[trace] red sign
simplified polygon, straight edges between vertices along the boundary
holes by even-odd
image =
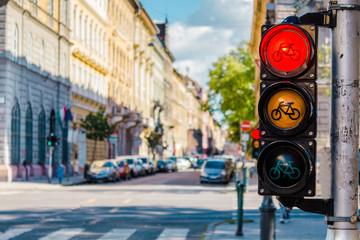
[[[251,127],[251,123],[250,122],[245,120],[246,121],[242,121],[241,125],[241,129],[245,132],[246,132],[250,131]]]

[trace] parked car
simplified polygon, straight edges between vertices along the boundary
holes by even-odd
[[[204,159],[199,159],[201,158],[197,159],[196,164],[195,162],[194,168],[197,169],[202,167],[205,161]]]
[[[167,160],[166,163],[168,170],[174,172],[178,170],[177,166],[176,161],[172,160]]]
[[[154,174],[156,172],[156,168],[153,161],[151,161],[149,162],[150,168],[150,174]]]
[[[158,172],[168,172],[168,168],[166,164],[163,160],[159,160],[158,159],[156,168]]]
[[[103,181],[116,181],[120,179],[119,171],[114,160],[100,160],[98,161],[94,161],[90,166],[89,170],[87,174],[87,180],[92,182]]]
[[[136,172],[137,170],[137,176],[145,176],[146,174],[145,167],[143,165],[142,160],[139,159],[135,161],[137,161]]]
[[[119,160],[116,160],[116,162],[119,172],[120,178],[124,179],[125,180],[131,179],[130,169],[128,164],[126,160],[127,159],[123,159]]]
[[[230,181],[234,170],[232,166],[231,159],[229,162],[228,160],[224,161],[224,159],[209,159],[203,166],[200,173],[200,183],[210,182],[214,182],[227,183]]]
[[[179,157],[178,159],[177,157],[176,166],[177,164],[177,169],[182,170],[189,169],[191,167],[191,163],[188,159]]]
[[[127,157],[126,159],[125,157],[126,162],[127,162],[130,169],[130,173],[131,177],[136,177],[138,176],[138,172],[139,172],[137,168],[136,158],[131,158]]]
[[[150,163],[152,162],[150,158],[148,157],[139,157],[138,160],[139,158],[142,162],[142,164],[145,170],[146,174],[150,174],[153,173],[153,169],[151,169],[151,165]]]

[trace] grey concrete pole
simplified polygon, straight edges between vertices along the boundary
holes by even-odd
[[[260,240],[275,240],[275,214],[276,208],[275,208],[272,200],[272,196],[265,196],[264,195],[262,204],[260,208],[259,207],[260,213],[260,231],[261,229],[260,236]]]
[[[332,172],[332,182],[331,193],[334,200],[334,210],[335,224],[329,226],[327,240],[359,240],[358,223],[347,220],[351,217],[357,216],[358,202],[358,178],[359,124],[359,45],[360,41],[359,32],[359,22],[360,18],[359,11],[346,9],[337,11],[337,25],[332,30],[332,105],[331,114],[332,118],[331,127],[331,150]],[[360,4],[360,0],[340,0],[336,3],[346,8],[345,4]]]

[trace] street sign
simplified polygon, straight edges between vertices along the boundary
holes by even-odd
[[[245,120],[246,121],[242,121],[241,125],[241,129],[245,132],[246,132],[250,131],[251,127],[251,123],[249,121]]]
[[[249,140],[249,134],[247,133],[242,133],[241,138],[241,139],[244,143],[245,140],[245,142]]]

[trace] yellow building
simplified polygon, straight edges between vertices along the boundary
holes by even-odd
[[[106,108],[108,93],[108,71],[109,73],[108,57],[107,9],[108,9],[107,1],[91,1],[73,0],[71,4],[70,12],[71,16],[71,41],[73,45],[71,49],[71,99],[73,103],[72,110],[74,120],[74,124],[72,133],[73,151],[72,157],[79,170],[83,167],[86,161],[91,161],[94,144],[92,140],[86,139],[84,132],[79,128],[80,120],[84,118],[91,112],[97,112],[100,106]],[[95,159],[101,159],[106,157],[106,141],[97,143]]]
[[[140,12],[135,16],[135,28],[134,51],[134,67],[133,96],[133,106],[136,113],[132,119],[135,123],[131,130],[132,142],[131,154],[149,155],[148,142],[145,139],[144,127],[147,128],[151,116],[151,112],[155,104],[151,102],[152,90],[151,84],[153,76],[153,67],[154,63],[152,58],[154,49],[153,49],[152,44],[155,40],[155,36],[158,32],[158,28],[152,21],[145,9],[141,8]]]
[[[108,33],[109,41],[108,45],[109,67],[109,73],[108,78],[109,82],[108,97],[108,109],[112,116],[112,123],[116,124],[116,131],[110,139],[110,148],[109,157],[113,158],[119,155],[126,155],[133,154],[138,142],[134,137],[134,132],[139,124],[138,117],[134,103],[134,48],[135,20],[136,16],[141,15],[141,7],[137,0],[110,0],[108,11]]]

